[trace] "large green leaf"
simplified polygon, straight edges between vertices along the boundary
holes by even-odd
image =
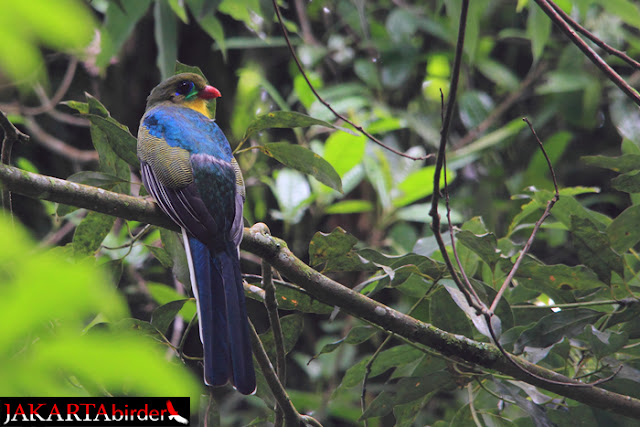
[[[323,271],[356,271],[370,268],[362,262],[353,248],[358,241],[355,237],[349,234],[341,228],[338,227],[328,234],[320,232],[316,232],[309,245],[310,265],[317,267],[322,264],[324,265]]]
[[[326,185],[338,191],[342,192],[342,185],[340,177],[333,167],[324,159],[307,148],[297,145],[286,143],[268,143],[259,147],[263,153],[277,160],[283,164],[297,170],[310,175]]]
[[[616,172],[625,173],[640,169],[640,155],[636,154],[627,154],[617,157],[610,157],[598,155],[599,156],[584,156],[581,158],[587,165],[600,167],[612,170]]]
[[[612,180],[612,186],[617,190],[629,193],[640,193],[640,172],[633,172],[631,173],[627,173],[620,175]]]
[[[350,330],[346,337],[334,342],[324,345],[318,354],[315,355],[314,358],[326,353],[330,353],[334,351],[339,348],[343,344],[349,344],[356,345],[366,341],[374,335],[378,330],[371,326],[356,326]]]
[[[552,265],[546,265],[533,261],[530,259],[525,259],[516,273],[519,283],[529,289],[538,291],[547,294],[559,302],[563,300],[559,292],[593,289],[600,287],[606,287],[604,283],[600,281],[595,273],[584,266],[570,266],[562,264]]]
[[[516,341],[514,345],[514,352],[518,354],[522,352],[526,346],[530,347],[545,348],[561,340],[565,336],[571,338],[581,333],[586,325],[593,324],[596,320],[604,315],[603,313],[588,309],[582,308],[577,309],[565,310],[545,316],[531,328],[524,331]]]
[[[300,313],[295,313],[280,318],[280,322],[284,340],[284,349],[285,353],[289,353],[291,351],[298,340],[303,329],[304,323],[304,316]],[[276,359],[276,352],[273,334],[271,328],[264,333],[260,334],[260,338],[270,360],[275,361]]]
[[[434,292],[430,299],[430,317],[434,326],[452,333],[467,336],[471,336],[471,324],[469,320],[462,310],[457,305],[444,287]]]
[[[613,251],[610,244],[608,235],[604,232],[600,231],[592,221],[586,218],[580,218],[575,216],[571,216],[571,223],[570,230],[574,237],[579,240],[574,246],[576,247],[580,260],[598,274],[599,279],[606,283],[610,282],[612,271],[622,275],[624,267],[622,257]]]
[[[527,35],[531,41],[531,47],[534,61],[537,61],[541,58],[543,50],[549,39],[551,32],[551,21],[541,8],[534,4],[530,3],[529,12],[527,22]]]
[[[640,241],[640,227],[637,226],[640,224],[640,205],[632,205],[626,209],[612,221],[606,230],[613,248],[619,253],[623,253],[634,246]]]
[[[432,194],[433,190],[434,180],[435,166],[427,166],[417,171],[412,173],[403,181],[398,185],[398,189],[401,191],[401,195],[393,200],[394,207],[402,207]],[[455,178],[456,174],[453,170],[447,169],[447,182],[450,184]],[[444,178],[441,176],[439,183],[439,189],[444,188]]]
[[[156,44],[158,48],[157,63],[161,76],[162,80],[172,76],[177,56],[177,20],[170,4],[164,0],[160,2],[155,2],[153,13],[154,13],[154,33]]]
[[[248,127],[245,132],[243,140],[247,138],[252,134],[270,128],[289,128],[306,127],[314,125],[324,126],[329,128],[336,129],[333,125],[325,121],[313,118],[304,114],[290,111],[275,111],[257,117]]]
[[[148,9],[151,2],[150,0],[137,0],[139,1],[111,2],[108,3],[104,25],[100,33],[101,34],[100,41],[101,41],[100,52],[97,58],[97,63],[99,67],[106,67],[113,56],[117,55],[122,46],[129,37],[138,22],[143,16]]]
[[[114,119],[110,117],[106,118],[95,115],[89,114],[85,116],[90,120],[92,125],[100,129],[106,138],[111,148],[117,155],[117,156],[135,169],[139,169],[140,165],[137,155],[137,140],[129,131],[125,126],[119,123]]]
[[[116,218],[112,216],[100,213],[94,211],[90,211],[78,226],[75,231],[73,238],[73,245],[74,253],[78,256],[92,256],[99,249],[104,239],[109,233],[115,222]]]

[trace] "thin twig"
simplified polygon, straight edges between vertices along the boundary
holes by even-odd
[[[394,333],[390,333],[385,339],[378,347],[371,357],[367,363],[365,367],[365,374],[363,379],[363,383],[361,395],[361,408],[363,415],[366,408],[366,391],[368,378],[371,372],[372,366],[375,361],[380,354],[382,350],[390,341],[394,337]],[[363,419],[363,426],[367,427],[368,423],[367,419]]]
[[[29,136],[21,132],[13,125],[5,114],[0,111],[0,127],[3,131],[3,135],[2,146],[0,150],[0,163],[9,165],[11,161],[11,156],[13,145],[16,141],[25,143],[29,141]],[[2,194],[2,207],[10,214],[13,221],[11,192],[3,187]]]
[[[97,151],[91,150],[82,150],[74,147],[57,138],[43,130],[32,117],[26,116],[25,119],[25,125],[30,133],[34,136],[35,140],[39,142],[45,147],[54,152],[73,161],[82,162],[88,162],[97,161],[99,157]]]
[[[483,425],[480,421],[477,414],[476,410],[474,406],[474,398],[473,394],[472,383],[468,383],[467,385],[469,402],[469,407],[472,418],[474,422],[477,427],[482,427]]]
[[[610,54],[618,57],[636,69],[640,71],[640,62],[637,61],[630,57],[624,52],[614,48],[606,43],[582,26],[565,12],[556,4],[552,0],[547,0],[551,6],[562,18],[565,21],[577,31],[586,37],[602,49]]]
[[[276,371],[281,384],[286,384],[286,357],[284,345],[284,339],[280,321],[278,314],[278,306],[272,274],[271,265],[263,259],[262,264],[262,275],[263,287],[265,291],[265,298],[264,302],[268,315],[273,335],[276,354]],[[276,405],[276,414],[274,423],[274,427],[278,427],[282,426],[284,411],[279,405]]]
[[[522,119],[527,123],[539,146],[545,158],[552,177],[555,191],[554,197],[548,202],[545,210],[540,218],[536,223],[530,236],[517,259],[498,292],[490,308],[489,313],[483,313],[485,318],[492,338],[494,343],[507,359],[511,363],[528,375],[538,380],[556,384],[557,381],[541,377],[527,369],[515,360],[502,346],[491,324],[491,318],[503,294],[515,275],[519,267],[522,260],[529,250],[537,232],[544,221],[550,214],[550,210],[560,197],[555,172],[544,147],[530,121],[526,117]],[[596,381],[592,383],[572,383],[560,382],[571,387],[591,387],[611,380],[617,375],[621,367],[610,376]]]
[[[277,0],[272,0],[273,5],[278,21],[291,54],[298,68],[310,89],[318,101],[322,103],[326,107],[333,113],[335,117],[347,123],[352,126],[358,131],[372,141],[385,149],[390,151],[397,155],[413,160],[424,160],[433,156],[431,155],[416,157],[401,152],[385,144],[365,130],[362,126],[356,124],[343,115],[339,113],[325,100],[321,97],[309,79],[296,53],[290,40],[288,32],[284,24],[280,9],[277,3]]]
[[[274,397],[278,403],[279,407],[283,409],[285,424],[288,427],[298,426],[305,422],[292,403],[286,391],[277,376],[255,329],[251,322],[249,327],[253,353],[266,381],[269,386]]]
[[[31,116],[49,112],[54,109],[56,105],[60,102],[67,92],[73,80],[77,67],[78,59],[74,57],[71,57],[63,78],[54,95],[50,98],[47,97],[45,92],[41,85],[38,84],[35,88],[35,91],[39,98],[42,104],[37,107],[31,107],[23,106],[22,111],[23,113]]]
[[[640,95],[616,72],[582,39],[577,35],[575,30],[561,17],[548,0],[534,0],[538,5],[549,17],[582,52],[615,84],[630,98],[640,107]]]
[[[443,258],[447,267],[452,277],[458,288],[463,294],[469,306],[470,306],[481,312],[487,311],[484,307],[474,300],[473,296],[459,277],[447,252],[445,243],[440,230],[441,225],[440,218],[438,211],[438,204],[440,197],[440,180],[445,160],[446,147],[448,139],[450,124],[452,120],[460,73],[465,36],[467,15],[469,4],[469,0],[463,0],[461,10],[457,42],[453,68],[446,108],[443,118],[439,148],[436,161],[434,176],[433,191],[431,207],[429,214],[432,218],[432,222],[431,227]]]
[[[525,91],[541,76],[546,67],[541,63],[537,63],[535,67],[530,71],[515,91],[510,93],[486,118],[475,127],[468,131],[467,134],[452,144],[454,149],[466,146],[493,125],[495,121],[511,108],[522,96]]]
[[[530,236],[517,259],[503,283],[489,309],[490,313],[494,313],[503,294],[513,279],[524,257],[528,252],[533,242],[538,231],[542,224],[549,215],[551,210],[560,197],[557,181],[554,169],[541,141],[538,137],[530,121],[526,117],[522,119],[527,123],[537,142],[545,158],[552,177],[555,193],[553,198],[548,202],[544,212],[535,224]]]

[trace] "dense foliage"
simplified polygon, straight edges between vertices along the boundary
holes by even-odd
[[[640,112],[637,105],[560,32],[540,6],[548,0],[471,0],[466,21],[460,23],[464,1],[323,0],[279,2],[294,50],[308,81],[296,65],[271,2],[265,0],[41,1],[41,8],[16,0],[1,5],[0,108],[32,141],[14,145],[11,163],[22,169],[126,195],[146,196],[140,185],[135,136],[148,93],[161,79],[194,66],[224,95],[217,102],[217,121],[235,148],[247,185],[246,224],[262,222],[302,261],[354,291],[450,334],[451,347],[434,349],[369,319],[273,270],[287,360],[286,389],[296,409],[328,425],[589,425],[632,425],[640,407],[626,412],[579,396],[584,386],[565,392],[540,380],[491,368],[485,360],[500,354],[491,344],[495,334],[503,349],[543,368],[589,383],[609,379],[596,386],[640,400],[639,305],[640,179]],[[201,383],[200,348],[182,243],[174,231],[50,201],[47,193],[29,199],[14,192],[11,207],[16,223],[0,222],[1,285],[0,394],[85,394],[190,395],[201,416],[226,425],[273,422],[275,398],[261,374],[257,396],[242,398],[230,389],[206,390]],[[561,0],[555,4],[604,43],[633,57],[640,57],[640,7],[631,0]],[[430,211],[443,116],[453,77],[456,42],[461,24],[466,30],[456,102],[449,133],[444,181],[440,180],[442,235],[459,277],[464,273],[486,309],[497,301],[491,327],[456,284],[432,229]],[[250,316],[275,367],[277,353],[262,290],[247,287]],[[638,83],[640,65],[591,45],[631,85]],[[263,287],[260,252],[243,246],[243,268],[248,284]],[[560,195],[517,268],[513,267],[554,193],[554,173]],[[483,356],[455,352],[460,335],[468,338]],[[541,139],[554,169],[550,169],[536,139]],[[378,145],[362,134],[353,123],[380,140]],[[320,99],[352,123],[338,118]]]

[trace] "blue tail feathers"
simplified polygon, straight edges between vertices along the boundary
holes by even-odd
[[[206,383],[213,386],[224,385],[230,380],[237,390],[244,394],[252,394],[256,387],[244,293],[237,250],[230,241],[225,251],[214,254],[202,243],[196,239],[189,237],[189,243],[196,284],[195,290],[200,320],[200,335],[204,350],[204,375]]]

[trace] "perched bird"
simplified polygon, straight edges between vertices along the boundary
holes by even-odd
[[[207,108],[208,100],[222,96],[198,74],[182,73],[165,80],[152,90],[147,100],[146,110],[139,126],[137,152],[140,161],[143,183],[163,211],[181,227],[190,271],[192,287],[197,303],[201,339],[204,350],[204,379],[206,384],[214,386],[225,385],[229,380],[243,395],[255,392],[256,384],[239,259],[239,245],[242,238],[243,224],[244,184],[241,172],[226,137],[209,115]]]

